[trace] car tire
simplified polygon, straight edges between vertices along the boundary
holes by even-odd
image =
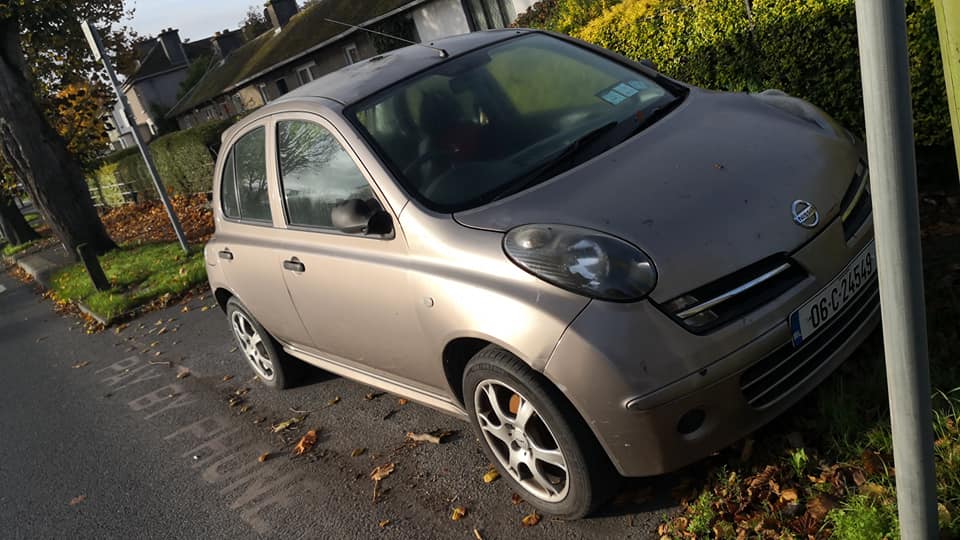
[[[271,388],[280,389],[290,388],[299,381],[303,373],[303,364],[285,353],[274,339],[236,298],[230,298],[226,305],[226,312],[230,328],[238,347],[248,364],[263,384]]]
[[[485,453],[514,491],[539,511],[564,519],[579,519],[594,511],[614,493],[621,479],[592,433],[572,405],[548,381],[506,350],[495,346],[488,346],[476,354],[466,366],[463,377],[464,401],[472,424]]]

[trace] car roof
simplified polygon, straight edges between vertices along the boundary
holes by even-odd
[[[466,34],[440,39],[420,45],[412,45],[387,52],[337,70],[298,88],[273,101],[270,105],[311,97],[329,99],[348,106],[423,70],[450,60],[471,51],[531,31],[522,29],[503,29]],[[437,49],[443,49],[448,54],[444,57]]]

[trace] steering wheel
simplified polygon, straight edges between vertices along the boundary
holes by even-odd
[[[422,154],[402,169],[404,176],[409,176],[409,173],[419,166],[421,166],[426,163],[440,160],[442,158],[451,157],[456,154],[456,150],[452,149],[447,149],[443,150],[436,150]]]

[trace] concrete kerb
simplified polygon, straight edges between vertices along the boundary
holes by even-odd
[[[10,265],[15,264],[28,274],[45,289],[51,289],[51,280],[54,273],[58,270],[75,262],[74,258],[69,255],[61,245],[38,252],[14,257],[3,256],[4,263]],[[110,326],[114,319],[106,319],[98,314],[81,302],[75,302],[81,312],[89,316],[104,326]]]

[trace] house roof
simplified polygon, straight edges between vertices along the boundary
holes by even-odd
[[[328,22],[327,18],[362,26],[394,11],[405,9],[424,2],[426,0],[327,0],[312,5],[294,16],[280,32],[271,29],[232,52],[204,76],[185,98],[172,108],[167,117],[173,117],[189,111],[247,82],[311,52],[330,41],[354,32],[351,28]]]
[[[138,81],[152,77],[169,71],[176,68],[184,68],[188,65],[184,63],[175,65],[169,60],[159,43],[159,41],[155,41],[153,45],[141,60],[138,68],[126,80],[125,85],[130,86]]]

